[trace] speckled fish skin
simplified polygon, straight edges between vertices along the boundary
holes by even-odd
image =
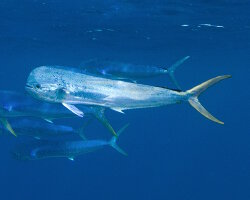
[[[155,107],[177,103],[187,99],[185,93],[163,88],[151,86],[116,80],[95,76],[71,68],[47,66],[43,66],[35,69],[31,72],[27,81],[26,90],[35,97],[49,102],[58,103],[76,104],[95,105],[122,110],[142,108]]]
[[[18,136],[28,136],[32,137],[39,138],[54,136],[60,136],[72,134],[76,134],[76,136],[79,132],[75,129],[69,126],[53,124],[48,123],[42,120],[28,119],[13,119],[9,121],[12,127],[15,131]],[[0,130],[4,133],[8,132],[0,123]]]
[[[226,79],[231,78],[231,75],[223,75],[212,78],[184,92],[158,87],[134,83],[94,76],[82,71],[71,68],[47,66],[43,66],[35,69],[29,75],[26,86],[26,90],[34,97],[38,99],[55,103],[62,103],[67,108],[77,115],[82,117],[82,111],[75,107],[74,104],[93,105],[110,108],[116,111],[123,113],[123,110],[143,108],[156,107],[183,102],[187,102],[201,114],[212,121],[221,124],[225,123],[216,118],[205,109],[199,101],[198,97],[209,88],[219,82]]]

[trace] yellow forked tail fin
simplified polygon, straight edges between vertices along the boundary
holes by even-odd
[[[126,130],[129,125],[128,123],[127,125],[126,125],[123,127],[117,132],[117,136],[113,136],[110,141],[110,143],[109,141],[111,147],[112,147],[120,153],[124,155],[125,156],[127,156],[127,153],[116,144],[118,143],[116,143],[118,138],[120,135],[122,133]]]
[[[10,124],[9,123],[6,118],[0,118],[0,121],[7,130],[12,134],[17,137],[16,133],[15,132],[12,128]]]
[[[206,89],[220,81],[231,77],[231,75],[225,75],[221,76],[218,76],[207,81],[187,91],[186,90],[186,95],[188,95],[188,101],[192,107],[193,107],[200,113],[207,118],[215,122],[220,124],[224,124],[224,123],[213,116],[201,105],[198,99],[198,98],[202,92],[203,93]]]

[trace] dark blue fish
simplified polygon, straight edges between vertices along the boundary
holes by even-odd
[[[38,117],[50,122],[55,119],[65,118],[69,118],[74,117],[71,112],[67,111],[60,105],[42,102],[32,98],[29,96],[19,93],[11,91],[0,91],[0,117],[8,118],[11,117]]]
[[[81,64],[81,68],[85,71],[89,73],[100,75],[113,78],[122,79],[126,79],[135,81],[142,78],[146,78],[167,74],[170,76],[171,80],[179,90],[181,88],[180,87],[174,75],[175,69],[190,57],[188,56],[187,56],[182,59],[178,61],[174,64],[168,68],[164,67],[155,66],[147,65],[139,65],[128,63],[117,62],[113,61],[101,60],[94,60],[86,61]]]
[[[23,94],[11,91],[0,91],[0,120],[6,129],[10,131],[13,135],[17,135],[13,129],[10,124],[7,120],[7,118],[20,117],[34,117],[43,119],[48,122],[52,123],[52,121],[56,119],[69,118],[76,117],[73,113],[65,109],[62,105],[49,103],[46,102],[42,102],[31,97]],[[81,109],[85,115],[89,115],[93,116],[99,120],[104,126],[108,128],[109,131],[115,135],[115,132],[109,123],[104,114],[104,108],[92,106],[86,106],[82,105]]]
[[[16,134],[19,136],[23,135],[24,136],[30,136],[38,139],[39,138],[47,137],[52,136],[60,136],[72,134],[77,134],[82,135],[83,128],[79,129],[75,129],[69,126],[52,124],[44,121],[31,119],[13,119],[9,121]],[[9,131],[5,128],[6,127],[0,125],[0,129],[3,134],[4,134]]]
[[[65,157],[71,160],[80,155],[98,150],[103,148],[107,146],[111,146],[123,155],[128,155],[116,144],[118,137],[114,136],[113,136],[110,141],[102,140],[92,140],[64,141],[60,141],[38,140],[31,143],[25,143],[17,145],[12,152],[14,158],[21,160],[35,160],[54,157]],[[117,132],[117,136],[118,136],[129,126],[127,125]]]

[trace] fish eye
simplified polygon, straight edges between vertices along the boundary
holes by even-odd
[[[41,85],[40,84],[36,84],[36,86],[34,86],[38,89],[42,88],[41,87]]]

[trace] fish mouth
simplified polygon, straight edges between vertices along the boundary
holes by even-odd
[[[34,93],[35,92],[36,92],[34,87],[30,85],[26,84],[25,89],[28,94],[33,95]]]
[[[25,88],[27,91],[31,91],[35,89],[34,88],[32,85],[26,84]]]

